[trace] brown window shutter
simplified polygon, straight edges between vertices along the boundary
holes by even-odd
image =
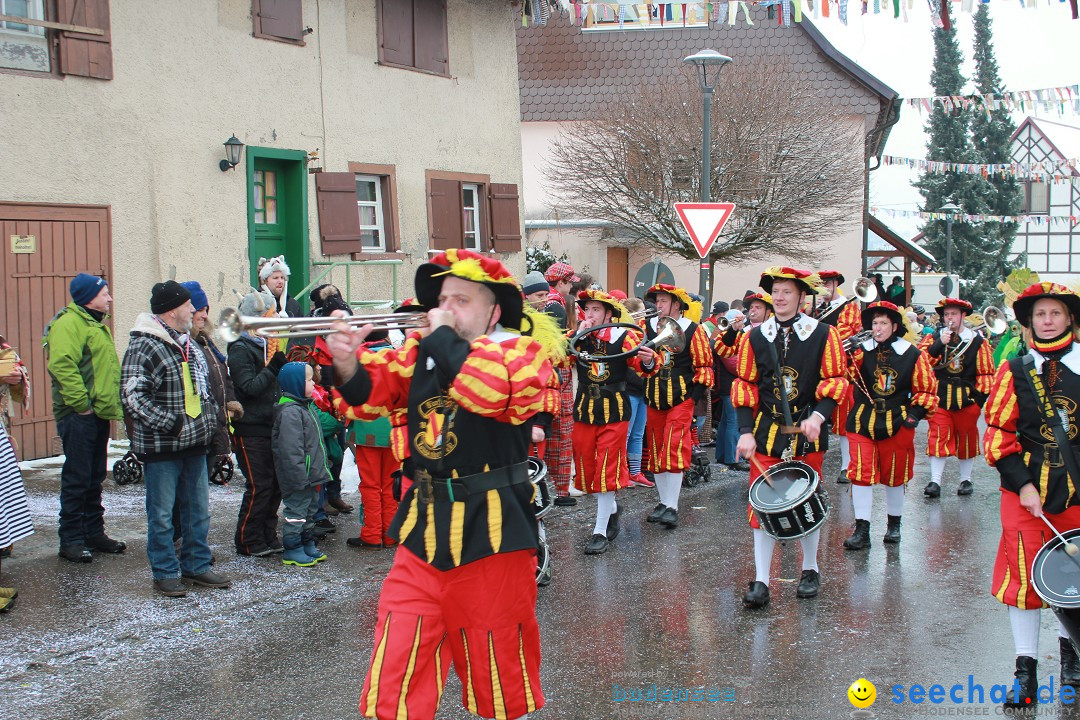
[[[433,179],[429,180],[429,207],[430,249],[444,250],[451,248],[459,248],[463,246],[463,216],[460,182],[452,180]]]
[[[377,0],[377,23],[379,46],[379,61],[413,67],[414,58],[413,11],[413,0]]]
[[[359,212],[357,208],[356,179],[352,172],[324,173],[316,174],[316,192],[321,245],[323,255],[357,253],[362,252]]]
[[[488,200],[492,248],[495,252],[508,253],[521,251],[521,234],[519,210],[519,196],[517,184],[503,184],[493,183],[489,185]]]
[[[415,59],[414,66],[418,69],[445,75],[449,74],[448,53],[447,0],[413,0],[414,9]]]
[[[304,35],[302,0],[253,0],[253,14],[256,36],[266,36],[296,42],[302,42]]]
[[[58,31],[60,54],[60,71],[64,74],[110,80],[113,76],[109,6],[109,0],[57,0],[58,22],[62,23],[102,29],[105,34],[100,36],[68,31]]]

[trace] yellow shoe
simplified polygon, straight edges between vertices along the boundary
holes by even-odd
[[[15,603],[15,598],[0,598],[0,613],[5,613],[12,609]]]
[[[15,599],[18,595],[17,589],[13,588],[8,588],[0,587],[0,598],[7,599]]]

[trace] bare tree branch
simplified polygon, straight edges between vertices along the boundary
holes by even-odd
[[[743,262],[775,259],[779,254],[797,262],[820,256],[827,237],[861,221],[863,177],[863,127],[780,64],[725,69],[715,94],[712,118],[710,199],[734,202],[737,208],[709,254],[713,261]],[[699,191],[702,96],[693,73],[687,71],[666,84],[646,86],[601,110],[594,119],[567,126],[556,140],[546,171],[562,216],[606,221],[615,225],[629,242],[696,259],[697,252],[674,212],[673,202],[697,200]]]

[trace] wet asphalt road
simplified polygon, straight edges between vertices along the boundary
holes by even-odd
[[[643,521],[656,502],[655,491],[639,488],[620,493],[624,530],[607,554],[587,558],[580,551],[591,530],[594,503],[586,498],[575,508],[556,508],[547,522],[555,556],[554,581],[539,593],[538,611],[543,643],[542,682],[549,703],[537,718],[850,718],[847,687],[862,676],[877,685],[876,718],[1000,715],[992,704],[894,704],[890,687],[976,682],[986,686],[1011,680],[1013,654],[1007,611],[987,593],[998,537],[996,473],[977,460],[974,496],[958,499],[955,460],[948,465],[941,501],[926,501],[921,493],[929,468],[921,456],[908,497],[900,546],[885,546],[880,539],[885,527],[884,494],[876,492],[870,551],[852,554],[841,547],[853,521],[846,486],[837,485],[838,449],[826,457],[825,481],[834,507],[821,539],[822,594],[815,600],[795,600],[800,564],[798,543],[787,544],[773,568],[772,605],[761,611],[746,611],[739,600],[753,574],[751,534],[746,524],[746,476],[713,465],[712,481],[682,493],[679,528],[671,532]],[[0,618],[0,718],[74,718],[128,720],[139,718],[353,718],[371,647],[379,586],[391,563],[391,551],[355,550],[343,542],[357,530],[355,515],[336,518],[340,530],[321,545],[331,559],[313,569],[284,568],[278,559],[237,558],[230,543],[240,489],[211,486],[211,544],[218,556],[217,570],[235,579],[232,590],[197,590],[184,599],[161,598],[152,591],[146,556],[142,486],[106,486],[107,529],[130,546],[125,555],[97,557],[91,565],[73,565],[55,557],[58,467],[36,467],[25,474],[37,531],[3,562],[0,584],[20,589],[17,608]],[[718,699],[675,702],[617,700],[652,687],[693,689]],[[1056,621],[1044,611],[1040,651],[1041,677],[1057,671]],[[439,717],[472,717],[460,708],[460,686],[451,675]],[[1065,717],[1058,705],[1046,705],[1040,717]]]

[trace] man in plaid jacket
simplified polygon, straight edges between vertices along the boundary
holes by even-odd
[[[147,552],[156,590],[167,597],[186,596],[185,583],[220,588],[229,587],[230,581],[211,571],[211,553],[207,541],[209,525],[208,486],[206,458],[217,422],[217,405],[210,391],[205,358],[189,335],[195,310],[188,290],[172,280],[154,285],[151,296],[151,313],[140,313],[130,334],[130,342],[121,367],[121,398],[125,412],[133,418],[132,449],[145,466],[147,521]],[[179,504],[183,545],[178,559],[174,548],[173,507]]]

